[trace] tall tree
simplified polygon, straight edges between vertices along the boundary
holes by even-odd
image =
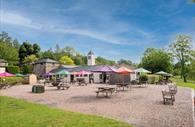
[[[121,59],[116,63],[120,64],[133,65],[132,61],[123,59]]]
[[[61,57],[59,61],[61,64],[68,65],[74,65],[74,61],[69,57],[68,56],[64,56],[62,57]]]
[[[161,49],[148,48],[147,50],[146,48],[146,50],[139,66],[142,67],[143,67],[149,70],[153,73],[160,71],[172,72],[172,67],[173,69],[172,62],[172,56],[168,53],[165,51]]]
[[[34,44],[33,45],[33,53],[38,59],[40,56],[40,52],[41,50],[40,46],[36,43]]]
[[[190,36],[184,35],[178,35],[176,38],[176,40],[170,44],[170,50],[176,59],[178,60],[181,65],[181,78],[185,79],[184,80],[184,82],[187,82],[187,74],[188,72],[186,64],[189,62],[192,54],[192,46],[191,44],[192,40]]]

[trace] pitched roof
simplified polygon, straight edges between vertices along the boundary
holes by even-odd
[[[91,49],[88,54],[89,55],[95,55],[92,51]]]
[[[34,62],[35,64],[46,63],[60,63],[57,61],[53,60],[49,58],[44,58],[40,59],[38,61]]]

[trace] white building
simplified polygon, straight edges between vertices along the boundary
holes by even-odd
[[[90,66],[95,65],[95,54],[90,50],[87,56],[87,65]]]

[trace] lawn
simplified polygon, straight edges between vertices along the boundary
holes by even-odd
[[[0,96],[0,125],[3,127],[132,127],[132,126],[126,123],[121,122],[114,120],[102,117],[91,115],[87,115],[79,113],[69,112],[62,110],[48,107],[48,106],[37,104],[30,103],[23,100],[16,99],[8,97],[2,96]]]
[[[174,82],[176,82],[176,85],[184,87],[187,87],[195,89],[195,81],[188,80],[188,82],[186,83],[182,81],[184,80],[179,77],[174,77],[170,79]]]

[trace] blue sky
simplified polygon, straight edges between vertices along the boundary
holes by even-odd
[[[36,42],[41,46],[42,50],[46,50],[52,47],[53,49],[57,43],[63,48],[65,46],[71,46],[83,54],[87,54],[89,50],[93,50],[97,56],[102,56],[109,59],[118,60],[122,58],[131,60],[134,62],[139,62],[145,49],[149,47],[160,48],[166,48],[174,39],[177,34],[187,34],[193,36],[193,41],[195,37],[195,4],[193,4],[188,0],[16,0],[18,1],[10,0],[1,0],[0,8],[1,22],[1,31],[7,31],[12,37],[16,38],[21,42],[27,40],[33,43]]]

